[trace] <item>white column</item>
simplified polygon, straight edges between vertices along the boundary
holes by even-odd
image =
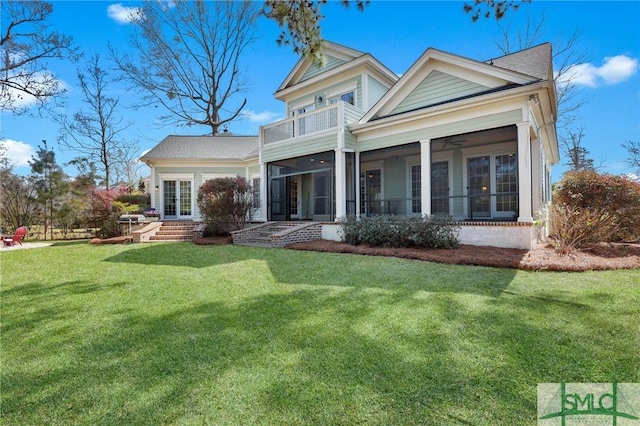
[[[158,196],[159,190],[157,191],[155,188],[158,183],[156,183],[156,179],[155,166],[151,166],[151,175],[149,184],[150,186],[149,190],[150,196],[150,204],[151,208],[156,208],[156,201]]]
[[[538,138],[531,140],[531,164],[532,170],[531,174],[532,178],[532,211],[534,218],[542,206],[541,201],[542,186],[544,178],[544,173],[542,172],[541,155],[541,145],[542,141]]]
[[[355,154],[354,164],[355,168],[355,178],[356,182],[355,187],[355,201],[356,199],[355,211],[356,217],[359,218],[361,214],[360,208],[361,208],[361,182],[360,176],[361,172],[360,161],[360,152],[356,151]]]
[[[518,222],[533,222],[532,211],[532,199],[531,176],[532,169],[531,164],[531,147],[529,127],[529,122],[517,123],[518,141],[518,175],[519,213]]]
[[[346,215],[346,153],[341,149],[335,149],[335,175],[336,179],[335,186],[335,202],[336,210],[335,221]]]
[[[431,150],[430,152],[431,139],[420,141],[421,153],[421,207],[422,215],[431,215]]]
[[[269,220],[267,219],[267,192],[268,184],[267,179],[266,166],[264,163],[260,162],[260,213],[260,218],[265,221]]]

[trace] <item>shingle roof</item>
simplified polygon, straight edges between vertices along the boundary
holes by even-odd
[[[540,45],[536,46],[510,54],[487,61],[485,62],[495,66],[514,71],[544,80],[549,80],[552,78],[551,71],[551,43],[545,43]]]
[[[199,160],[204,159],[235,160],[244,160],[258,156],[258,151],[259,143],[258,136],[239,136],[233,135],[199,136],[170,135],[140,158],[142,160],[167,159]]]

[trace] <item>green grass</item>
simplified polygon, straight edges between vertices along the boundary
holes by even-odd
[[[538,382],[640,382],[640,270],[585,273],[536,273],[502,269],[444,265],[400,259],[227,246],[198,246],[186,243],[91,246],[83,243],[1,253],[2,282],[1,387],[2,424],[119,425],[145,424],[286,425],[425,424],[506,425],[535,424]]]

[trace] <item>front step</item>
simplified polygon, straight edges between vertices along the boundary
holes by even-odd
[[[149,241],[191,241],[194,236],[194,231],[197,225],[196,223],[190,222],[167,222],[163,221],[159,231],[154,235],[149,238]]]
[[[283,247],[291,243],[317,240],[321,239],[322,233],[322,225],[317,222],[271,222],[248,228],[238,231],[232,232],[233,242],[236,245],[263,247]]]

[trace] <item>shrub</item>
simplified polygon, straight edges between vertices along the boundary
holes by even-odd
[[[552,228],[558,230],[571,226],[595,234],[590,237],[581,238],[585,243],[605,241],[640,241],[640,183],[633,181],[626,177],[599,173],[591,171],[567,172],[554,191],[554,202],[556,206],[566,206],[565,211],[558,211],[552,212]],[[595,219],[599,224],[597,230],[593,225]],[[568,223],[557,222],[569,219]],[[607,220],[598,220],[603,217],[607,216]],[[555,235],[557,239],[563,235]],[[577,223],[584,220],[586,223]]]
[[[206,181],[198,190],[198,204],[203,220],[207,226],[206,235],[226,235],[235,230],[243,228],[247,222],[251,220],[253,208],[252,188],[246,179],[239,177],[233,178],[218,178]]]
[[[150,206],[150,194],[121,194],[116,197],[116,201],[119,201],[131,205],[146,206]]]
[[[415,246],[423,248],[453,248],[458,247],[459,243],[458,237],[459,227],[451,218],[438,216],[412,217],[382,215],[368,218],[357,219],[353,216],[348,216],[340,220],[342,231],[342,241],[352,245],[360,245],[395,247],[408,247]]]
[[[608,241],[615,232],[616,227],[615,224],[616,219],[607,212],[600,208],[581,208],[573,205],[563,204],[554,204],[551,209],[552,234],[554,238],[552,242],[556,250],[561,254],[567,254],[577,249],[583,248],[595,243],[603,241]]]
[[[418,224],[414,239],[417,246],[428,248],[444,248],[451,249],[459,246],[459,233],[460,229],[458,224],[451,218],[447,216],[442,216],[432,215],[422,219]]]

